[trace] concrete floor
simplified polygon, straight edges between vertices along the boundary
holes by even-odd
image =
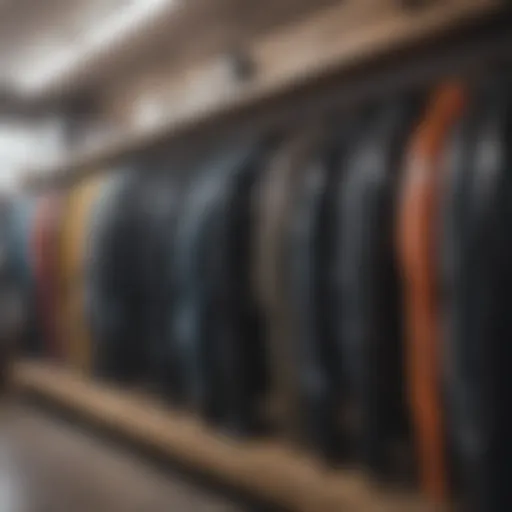
[[[2,406],[0,408],[0,512],[215,512],[242,512],[243,509],[204,489],[195,486],[159,469],[127,450],[119,449],[37,409],[27,406],[16,405]]]

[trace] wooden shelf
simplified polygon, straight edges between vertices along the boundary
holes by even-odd
[[[13,365],[12,380],[16,391],[42,397],[129,440],[154,449],[170,459],[177,461],[258,498],[282,506],[288,510],[300,512],[340,512],[345,510],[353,512],[411,512],[428,510],[427,506],[409,492],[388,492],[375,488],[361,475],[353,472],[328,469],[303,454],[299,454],[275,441],[242,441],[223,437],[189,416],[175,413],[148,397],[131,393],[93,382],[54,365],[37,362],[20,362]]]
[[[498,12],[503,3],[498,0],[446,0],[439,2],[430,2],[425,6],[413,9],[403,9],[403,2],[396,0],[349,0],[317,13],[306,20],[285,27],[256,41],[246,49],[253,60],[257,72],[250,81],[237,81],[228,73],[218,72],[222,62],[209,62],[191,75],[201,77],[202,86],[196,96],[191,91],[196,88],[189,83],[189,76],[176,78],[176,83],[170,84],[169,89],[175,91],[170,108],[173,113],[148,130],[124,136],[93,150],[77,153],[52,166],[28,169],[23,173],[22,184],[30,189],[71,181],[99,168],[140,153],[155,145],[189,134],[226,118],[256,112],[271,100],[305,89],[318,81],[366,65],[378,64],[382,59],[422,43],[437,43],[440,37],[468,24],[477,24]],[[211,74],[214,86],[204,88]]]

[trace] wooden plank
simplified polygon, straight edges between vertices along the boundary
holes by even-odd
[[[426,7],[412,11],[404,10],[398,0],[348,0],[338,5],[324,9],[304,21],[285,27],[258,40],[247,49],[258,72],[252,80],[236,82],[228,72],[223,72],[223,62],[215,60],[183,73],[164,88],[173,92],[167,115],[152,126],[140,131],[128,133],[97,148],[77,153],[53,166],[26,170],[22,183],[30,187],[65,179],[75,172],[78,177],[83,169],[97,167],[142,150],[163,139],[168,140],[197,128],[228,113],[241,112],[289,91],[298,89],[319,79],[366,62],[377,62],[379,58],[422,41],[429,40],[435,41],[436,37],[472,20],[485,19],[485,15],[496,11],[501,4],[498,0],[449,0],[429,3]]]
[[[275,441],[266,440],[242,441],[226,437],[214,432],[192,417],[169,410],[149,397],[137,395],[88,380],[56,366],[38,362],[19,362],[13,366],[12,381],[15,388],[21,392],[39,395],[106,427],[123,436],[156,449],[164,455],[201,471],[264,500],[275,503],[296,512],[340,512],[346,510],[353,512],[411,512],[428,510],[427,505],[416,496],[404,491],[387,492],[370,484],[362,475],[354,471],[327,469],[318,462]]]

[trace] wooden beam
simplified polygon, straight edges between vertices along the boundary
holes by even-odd
[[[355,512],[418,512],[430,509],[416,496],[404,491],[386,492],[373,486],[355,471],[329,469],[305,455],[270,440],[235,440],[213,431],[192,417],[169,410],[153,399],[94,382],[58,367],[39,362],[22,362],[14,365],[11,376],[14,387],[21,392],[43,397],[126,438],[158,450],[161,454],[211,476],[218,480],[263,500],[278,504],[288,510],[300,512],[340,512],[344,510]]]

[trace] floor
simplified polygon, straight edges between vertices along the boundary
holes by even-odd
[[[129,451],[118,448],[40,410],[26,405],[0,405],[0,512],[210,512],[243,512],[242,508],[173,474],[163,471]]]

